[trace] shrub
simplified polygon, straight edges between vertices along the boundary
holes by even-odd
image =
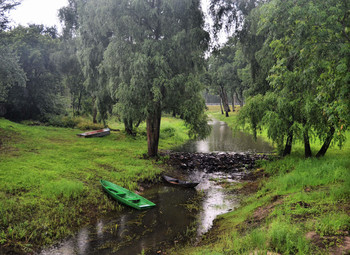
[[[160,130],[160,138],[163,139],[169,138],[174,136],[176,132],[175,128],[171,127],[166,127]]]
[[[103,124],[98,123],[94,123],[90,121],[84,120],[78,123],[76,127],[79,129],[84,130],[91,130],[102,129],[104,127]]]
[[[83,130],[90,130],[101,129],[104,127],[103,124],[98,123],[94,123],[82,117],[63,116],[59,115],[50,115],[46,116],[45,121],[46,125],[58,127],[71,128],[77,128]]]

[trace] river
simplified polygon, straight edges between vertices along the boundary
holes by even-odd
[[[233,210],[238,206],[239,202],[237,197],[225,191],[220,182],[239,182],[239,174],[235,173],[195,171],[180,172],[175,169],[171,174],[176,177],[201,182],[196,188],[188,189],[160,183],[145,191],[142,195],[156,204],[156,207],[146,211],[139,211],[128,208],[119,213],[112,213],[77,232],[75,236],[56,245],[41,251],[40,255],[101,254],[116,254],[120,255],[139,254],[161,254],[164,248],[176,245],[191,237],[192,242],[198,241],[212,226],[214,219],[221,214]],[[208,138],[198,141],[191,141],[182,146],[174,149],[177,151],[184,152],[219,153],[227,152],[234,153],[268,153],[272,151],[272,146],[260,139],[255,142],[251,135],[241,132],[234,132],[223,122],[214,120],[209,123],[212,127],[212,132]],[[192,208],[194,204],[196,208]]]

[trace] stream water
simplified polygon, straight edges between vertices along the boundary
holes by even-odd
[[[162,253],[163,248],[169,245],[173,246],[191,236],[195,236],[197,240],[210,229],[215,218],[221,214],[235,209],[238,204],[237,197],[226,192],[219,183],[223,181],[228,182],[239,182],[239,174],[235,173],[230,174],[221,172],[208,173],[201,171],[179,172],[175,171],[171,173],[174,177],[201,182],[195,189],[188,189],[175,186],[170,186],[164,183],[158,184],[145,191],[142,195],[156,204],[154,208],[144,211],[139,211],[128,208],[117,214],[108,215],[89,226],[83,228],[73,237],[59,244],[44,250],[39,254],[44,255],[62,254],[66,255],[75,254],[113,254],[124,255],[145,253],[152,254]],[[176,149],[177,151],[206,153],[211,152],[260,152],[267,153],[273,150],[269,144],[261,140],[256,141],[248,134],[240,132],[233,134],[232,130],[223,122],[215,120],[209,123],[212,127],[211,135],[205,140],[190,142]],[[199,209],[190,207],[199,202]]]

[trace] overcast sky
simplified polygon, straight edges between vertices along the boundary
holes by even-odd
[[[61,26],[58,17],[58,11],[60,8],[68,5],[68,0],[22,0],[21,4],[14,9],[10,13],[10,18],[12,21],[11,26],[21,25],[26,26],[29,24],[43,24],[47,26],[56,26],[61,33]],[[202,0],[201,2],[203,11],[206,18],[207,26],[211,27],[213,25],[213,21],[208,17],[208,12],[209,4],[210,0]],[[219,34],[219,43],[221,44],[227,41],[227,36],[225,31],[221,31]]]
[[[60,30],[60,23],[58,17],[58,9],[64,6],[68,6],[68,0],[22,0],[22,3],[10,12],[10,17],[12,21],[11,25],[23,25],[25,26],[32,23],[37,24],[43,24],[47,26],[52,26],[56,25]]]

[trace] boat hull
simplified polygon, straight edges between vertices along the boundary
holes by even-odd
[[[123,204],[139,210],[142,210],[154,207],[155,205],[154,203],[141,196],[122,187],[113,183],[104,180],[100,180],[100,182],[104,190],[114,199]]]
[[[170,177],[170,176],[163,175],[164,181],[165,179],[168,183],[176,185],[183,187],[189,188],[193,188],[197,186],[200,183],[198,182],[191,182],[185,181]]]
[[[110,134],[110,129],[108,128],[104,128],[106,129],[103,129],[92,131],[87,132],[79,134],[76,135],[78,136],[87,138],[96,137],[101,137],[106,136]]]

